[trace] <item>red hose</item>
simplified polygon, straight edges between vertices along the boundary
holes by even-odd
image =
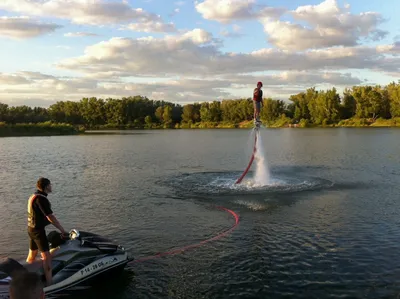
[[[149,260],[168,255],[173,255],[184,252],[184,251],[198,247],[199,247],[209,242],[220,239],[221,238],[227,234],[232,231],[238,226],[239,222],[239,216],[233,211],[224,207],[217,207],[217,208],[225,211],[231,214],[234,218],[235,219],[235,223],[230,228],[219,234],[213,237],[200,242],[195,244],[189,245],[170,251],[158,253],[157,254],[142,258],[134,260],[127,264],[131,264],[145,261]]]
[[[241,176],[235,183],[236,184],[242,183],[241,182],[249,170],[254,160],[256,151],[257,137],[257,130],[255,133],[255,139],[254,143],[253,152],[251,158],[247,167]]]

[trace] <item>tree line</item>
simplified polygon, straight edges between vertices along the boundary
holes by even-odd
[[[197,103],[182,105],[164,101],[155,101],[143,96],[133,96],[120,99],[109,98],[103,99],[94,97],[82,99],[78,102],[72,101],[59,101],[47,108],[23,106],[10,106],[0,103],[0,121],[7,124],[30,123],[34,124],[48,122],[69,124],[87,129],[106,128],[172,128],[199,127],[203,124],[213,127],[223,124],[234,126],[246,122],[250,122],[253,118],[253,102],[251,98]],[[288,102],[266,98],[261,113],[261,119],[267,126],[277,126],[295,124],[306,125],[304,124],[325,125],[335,124],[352,119],[362,119],[373,122],[379,119],[391,119],[400,118],[400,81],[397,83],[393,82],[385,86],[355,86],[344,91],[341,97],[335,88],[324,90],[317,90],[313,87],[303,92],[290,96]]]

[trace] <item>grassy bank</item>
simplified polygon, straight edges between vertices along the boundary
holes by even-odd
[[[263,126],[270,128],[313,128],[336,127],[400,127],[400,118],[384,119],[379,118],[375,120],[371,119],[364,119],[352,118],[333,123],[324,122],[321,124],[314,124],[305,119],[301,119],[300,121],[294,121],[287,117],[283,116],[273,121],[263,121]],[[188,123],[164,124],[157,124],[155,123],[143,125],[113,125],[111,124],[93,127],[89,130],[129,130],[136,129],[149,130],[154,129],[158,130],[163,129],[246,129],[253,128],[254,124],[253,119],[249,121],[243,121],[239,123],[223,122],[202,122]]]
[[[48,136],[84,134],[85,130],[82,126],[78,127],[70,124],[46,122],[40,123],[30,123],[8,124],[0,121],[0,137],[25,136]],[[311,123],[307,120],[303,119],[297,122],[295,122],[289,118],[284,116],[274,121],[264,121],[263,125],[269,128],[303,128],[346,127],[400,127],[400,118],[384,119],[361,119],[353,118],[340,121],[336,123],[325,123],[316,125]],[[163,129],[249,129],[254,127],[253,120],[238,123],[222,122],[202,122],[188,123],[164,124],[128,125],[114,125],[110,124],[101,126],[96,126],[89,129],[93,131],[102,130],[129,130],[138,129],[142,130]]]
[[[26,136],[42,136],[65,135],[74,135],[85,132],[82,129],[80,130],[69,124],[61,124],[48,122],[32,124],[34,123],[7,124],[3,122],[0,122],[0,137]]]

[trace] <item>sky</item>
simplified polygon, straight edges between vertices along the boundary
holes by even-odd
[[[400,0],[373,1],[359,0],[201,0],[197,1],[155,0],[0,0],[0,102],[13,106],[22,105],[47,107],[58,101],[80,101],[83,97],[116,98],[141,95],[153,100],[162,100],[181,104],[228,99],[249,98],[258,81],[263,81],[264,97],[286,100],[292,95],[313,87],[324,90],[334,87],[341,93],[345,88],[357,85],[385,85],[400,79],[400,22],[396,13],[400,10]]]

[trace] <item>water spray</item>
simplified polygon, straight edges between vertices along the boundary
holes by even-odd
[[[257,133],[258,129],[253,130],[254,133],[255,131],[255,135],[253,149],[252,155],[248,164],[247,168],[245,170],[235,183],[236,184],[240,184],[243,179],[246,175],[250,168],[254,160],[257,150]]]
[[[254,178],[255,184],[259,186],[263,186],[268,184],[270,179],[270,175],[266,158],[265,158],[262,145],[262,141],[260,131],[260,126],[256,124],[256,127],[251,131],[252,135],[254,132],[254,141],[252,154],[249,162],[247,167],[240,177],[236,180],[235,184],[240,184],[248,172],[252,165],[255,159],[257,164]]]
[[[269,184],[270,182],[270,174],[267,160],[264,154],[263,144],[261,135],[259,131],[259,130],[256,131],[257,139],[256,145],[257,149],[254,158],[256,162],[256,169],[255,174],[253,179],[254,179],[255,186],[264,186]]]

